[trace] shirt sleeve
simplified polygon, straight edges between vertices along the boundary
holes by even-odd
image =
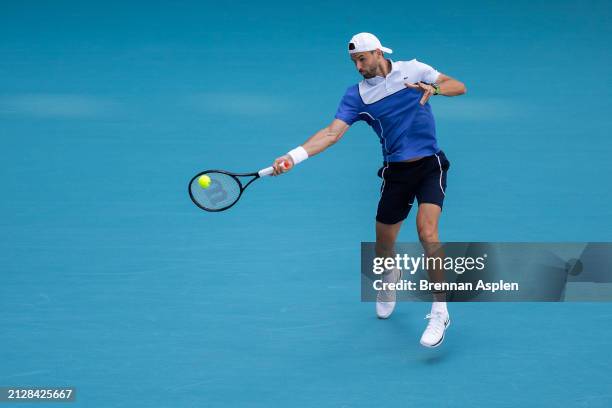
[[[420,78],[420,81],[427,83],[432,83],[436,82],[440,74],[438,71],[429,65],[415,60],[414,62]]]
[[[352,88],[349,88],[343,97],[340,102],[336,113],[335,118],[343,121],[349,125],[349,126],[360,119],[359,114],[359,104]]]

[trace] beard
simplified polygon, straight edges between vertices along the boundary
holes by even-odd
[[[359,73],[366,79],[370,79],[375,77],[377,72],[377,68],[376,67],[369,69]]]
[[[370,79],[375,77],[376,76],[375,72],[371,72],[370,71],[362,73],[362,76],[366,79]]]

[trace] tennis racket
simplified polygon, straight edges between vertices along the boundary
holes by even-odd
[[[271,166],[252,173],[234,173],[223,170],[207,170],[199,173],[190,180],[188,188],[189,195],[194,204],[205,211],[216,212],[227,210],[236,204],[248,186],[256,180],[262,177],[273,175],[273,167]],[[205,175],[210,178],[210,184],[207,188],[203,188],[198,181],[200,177]],[[290,167],[290,162],[285,162],[280,165],[285,169]],[[246,180],[241,180],[241,178],[251,178]]]

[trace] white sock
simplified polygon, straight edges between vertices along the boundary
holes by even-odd
[[[437,302],[437,301],[432,303],[432,307],[431,311],[432,313],[439,312],[444,314],[448,314],[447,306],[446,302]]]

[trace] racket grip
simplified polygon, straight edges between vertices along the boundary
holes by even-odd
[[[258,173],[259,177],[270,176],[273,172],[274,168],[271,166],[270,166],[259,171]]]
[[[273,174],[274,168],[271,166],[270,166],[259,171],[258,173],[259,177],[269,176]],[[280,164],[281,168],[286,169],[289,167],[286,163],[288,162],[284,162]]]

